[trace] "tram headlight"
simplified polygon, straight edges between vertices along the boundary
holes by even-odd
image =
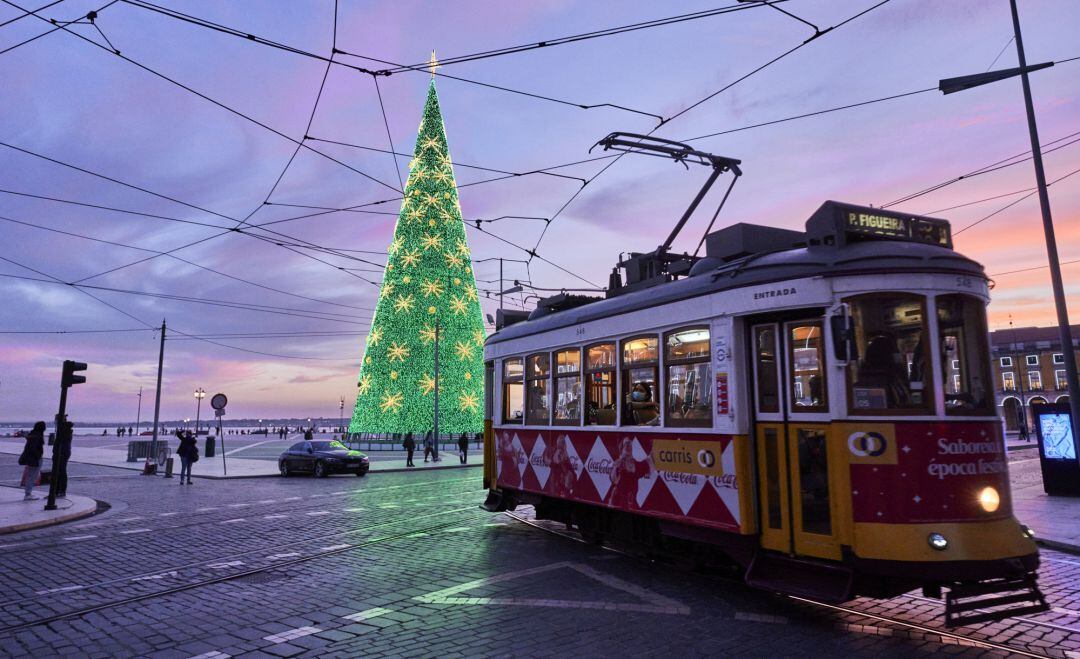
[[[928,543],[934,550],[944,551],[948,546],[948,540],[942,534],[934,532],[928,535]]]
[[[987,486],[981,490],[978,496],[979,504],[983,510],[989,513],[993,513],[999,508],[1000,502],[1000,497],[998,492],[994,487]]]
[[[1034,531],[1025,525],[1021,524],[1022,533],[1025,538],[1034,539],[1035,535]]]

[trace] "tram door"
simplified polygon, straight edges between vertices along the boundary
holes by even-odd
[[[828,455],[829,422],[826,378],[827,372],[823,321],[817,318],[752,325],[750,336],[754,375],[755,435],[759,490],[759,504],[762,545],[766,548],[792,554],[834,559],[840,559],[840,546],[833,513],[837,500]]]

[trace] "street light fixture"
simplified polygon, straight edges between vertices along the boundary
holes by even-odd
[[[199,433],[200,420],[201,406],[201,400],[205,397],[206,393],[202,388],[198,388],[194,391],[194,395],[197,400],[197,410],[195,434],[197,437]]]
[[[1060,338],[1063,353],[1069,355],[1065,362],[1066,374],[1074,442],[1080,442],[1078,427],[1080,423],[1080,386],[1075,355],[1075,348],[1072,338],[1049,199],[1028,74],[1032,71],[1053,66],[1052,62],[1028,66],[1023,45],[1016,0],[1010,0],[1015,42],[1020,66],[1016,68],[941,80],[938,86],[944,95],[1020,75],[1021,79],[1032,151],[1032,157],[1036,178]]]

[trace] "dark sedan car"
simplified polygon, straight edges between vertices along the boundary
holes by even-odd
[[[287,477],[295,473],[311,473],[317,478],[325,477],[333,473],[353,473],[362,477],[368,472],[370,465],[368,457],[362,452],[351,450],[340,442],[327,440],[305,440],[295,444],[281,454],[278,461],[280,474]]]

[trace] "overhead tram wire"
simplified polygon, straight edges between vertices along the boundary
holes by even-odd
[[[552,47],[652,28],[664,26],[762,7],[764,4],[752,4],[738,3],[738,4],[641,22],[546,40],[441,59],[439,63],[443,66],[515,54],[532,50]],[[423,71],[428,63],[409,65],[398,65],[394,68],[376,72],[386,75],[408,71]],[[773,5],[789,0],[774,0]]]
[[[251,33],[141,0],[122,0],[125,4],[153,12],[194,25],[237,37],[261,45],[279,49],[293,54],[325,61],[330,59],[323,56],[255,35]],[[663,120],[659,115],[612,103],[586,104],[557,98],[436,72],[437,76],[483,87],[586,110],[607,107]],[[371,61],[390,66],[402,66],[398,63],[351,53],[336,47],[333,53]],[[333,64],[375,77],[390,74],[334,60]]]
[[[65,1],[66,0],[56,0],[33,10],[23,10],[23,13],[20,15],[0,23],[0,28],[18,21],[37,12],[42,11]]]
[[[77,334],[95,334],[118,333],[143,332],[152,331],[152,328],[128,328],[108,329],[86,330],[0,330],[0,335],[54,335]]]
[[[1033,190],[1024,196],[1005,205],[991,213],[965,226],[958,231],[954,231],[952,235],[956,236],[988,220],[1006,210],[1035,195],[1038,190]],[[1047,183],[1047,188],[1059,182],[1069,178],[1080,172],[1080,168],[1077,168],[1062,176]]]
[[[119,247],[165,255],[180,262],[220,276],[263,289],[317,303],[364,311],[375,311],[370,307],[364,307],[335,302],[298,294],[250,281],[176,256],[155,250],[72,232],[62,230],[4,216],[0,216],[0,220],[27,226],[41,230],[57,233],[85,240],[103,243]]]
[[[119,52],[110,49],[78,33],[71,30],[66,26],[61,26],[64,31],[133,65],[216,106],[299,146],[348,169],[381,186],[394,190],[393,186],[384,182],[325,153],[305,144],[302,140],[298,140],[252,117],[185,84]],[[29,11],[9,0],[0,0],[2,2],[23,11]],[[51,24],[49,20],[36,14],[30,14],[40,20]]]
[[[397,154],[393,142],[390,127],[377,76],[371,76],[376,91],[383,120],[387,135],[395,171],[399,181],[400,194],[404,195],[404,182],[401,177],[401,172]],[[309,130],[305,132],[305,137],[310,131],[310,125]],[[336,51],[336,39],[334,48]]]
[[[328,361],[340,361],[323,358],[283,355],[258,351],[222,343],[209,339],[198,339],[204,342],[223,347],[244,352],[277,358]],[[143,325],[150,329],[158,329],[155,325],[150,324],[117,306],[92,294],[83,287],[73,286],[77,290],[98,302]],[[54,276],[0,255],[0,259],[7,262],[40,275],[49,279],[35,280],[67,286],[72,286]],[[174,327],[173,332],[186,336],[192,336]],[[4,277],[19,277],[8,274]],[[33,279],[23,277],[21,279]]]
[[[1031,149],[1019,153],[963,174],[932,185],[916,192],[908,194],[880,206],[880,208],[886,209],[926,195],[967,179],[1025,162],[1031,159]],[[1041,150],[1044,148],[1075,137],[1080,136],[1080,130],[1044,143],[1039,147],[1043,154],[1052,152],[1070,145],[1080,140],[1076,139],[1051,149]]]
[[[793,53],[822,36],[845,25],[870,12],[888,3],[891,0],[883,0],[866,9],[825,30],[816,30],[814,35],[799,44],[722,87],[718,90],[693,103],[670,117],[664,119],[661,124],[649,131],[645,136],[650,136],[665,125],[749,78]],[[616,157],[588,179],[588,183],[574,193],[552,216],[552,222],[544,227],[534,246],[534,250],[538,248],[551,225],[580,194],[586,187],[609,169],[629,152],[623,152]]]
[[[1041,265],[988,275],[991,277],[998,277],[1021,273],[1045,269],[1049,268],[1049,265]],[[1080,263],[1080,259],[1074,259],[1072,260],[1058,262],[1062,266]]]

